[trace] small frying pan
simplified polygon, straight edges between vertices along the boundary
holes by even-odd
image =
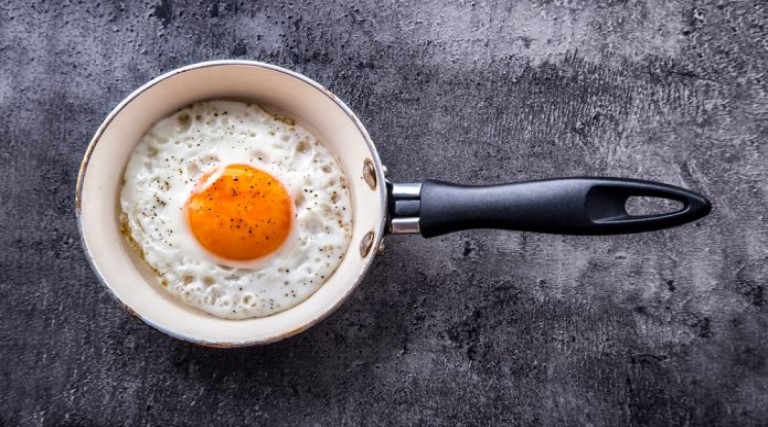
[[[298,333],[319,322],[346,300],[368,270],[385,233],[414,234],[430,237],[463,229],[486,228],[564,234],[599,235],[653,231],[682,224],[704,217],[712,208],[707,198],[677,187],[654,182],[615,178],[567,178],[485,186],[466,186],[430,180],[416,183],[391,183],[385,180],[384,168],[369,134],[351,110],[327,89],[307,77],[273,65],[249,61],[211,61],[177,69],[152,80],[129,95],[106,117],[87,149],[80,170],[76,192],[76,209],[84,248],[99,279],[128,311],[165,334],[202,345],[228,347],[270,343]],[[322,140],[337,157],[347,176],[352,205],[352,242],[335,273],[310,297],[296,306],[264,318],[233,320],[217,318],[183,304],[158,286],[158,279],[120,233],[119,193],[127,161],[143,134],[156,122],[177,109],[204,99],[243,99],[269,105],[290,114]],[[643,216],[628,215],[625,206],[628,199],[635,196],[673,199],[683,206],[674,212]]]

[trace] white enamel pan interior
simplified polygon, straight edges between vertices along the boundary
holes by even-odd
[[[298,333],[313,325],[335,310],[350,295],[368,269],[385,230],[386,192],[383,170],[375,148],[366,130],[347,106],[321,85],[304,76],[269,64],[247,61],[215,61],[196,64],[172,71],[148,83],[131,94],[112,111],[98,130],[88,148],[80,170],[76,192],[76,207],[83,244],[96,274],[114,296],[131,312],[150,325],[171,336],[203,345],[227,347],[269,343]],[[318,291],[299,305],[268,317],[244,320],[221,319],[185,305],[160,287],[156,278],[121,233],[119,219],[119,193],[127,161],[142,136],[155,122],[176,110],[197,101],[218,98],[230,98],[248,100],[278,108],[289,114],[314,133],[337,157],[349,181],[354,225],[351,244],[337,270]]]

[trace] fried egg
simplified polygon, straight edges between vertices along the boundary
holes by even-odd
[[[299,304],[315,292],[333,273],[342,260],[350,241],[352,222],[350,197],[343,171],[331,152],[311,133],[286,115],[266,110],[258,105],[231,101],[207,101],[189,106],[156,123],[144,136],[133,153],[126,168],[120,198],[122,221],[126,235],[158,277],[161,286],[185,303],[218,317],[236,319],[268,316]]]

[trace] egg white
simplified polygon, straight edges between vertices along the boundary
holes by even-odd
[[[156,123],[145,135],[136,148],[126,168],[120,202],[129,236],[141,252],[145,261],[158,274],[162,287],[188,304],[218,317],[236,319],[268,316],[301,303],[318,289],[339,265],[349,244],[352,224],[350,196],[343,171],[328,149],[313,135],[289,117],[266,111],[257,105],[231,101],[207,101],[185,108]],[[203,174],[229,164],[246,164],[269,173],[281,182],[294,202],[294,217],[288,238],[274,253],[254,261],[240,262],[222,259],[205,250],[190,232],[184,205]]]

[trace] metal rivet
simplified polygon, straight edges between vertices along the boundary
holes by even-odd
[[[375,168],[373,162],[369,159],[364,160],[363,174],[363,178],[372,190],[375,190],[377,185],[377,181]]]
[[[366,233],[362,239],[360,243],[360,251],[361,257],[366,257],[369,253],[372,247],[374,239],[374,231],[369,231],[371,232]]]

